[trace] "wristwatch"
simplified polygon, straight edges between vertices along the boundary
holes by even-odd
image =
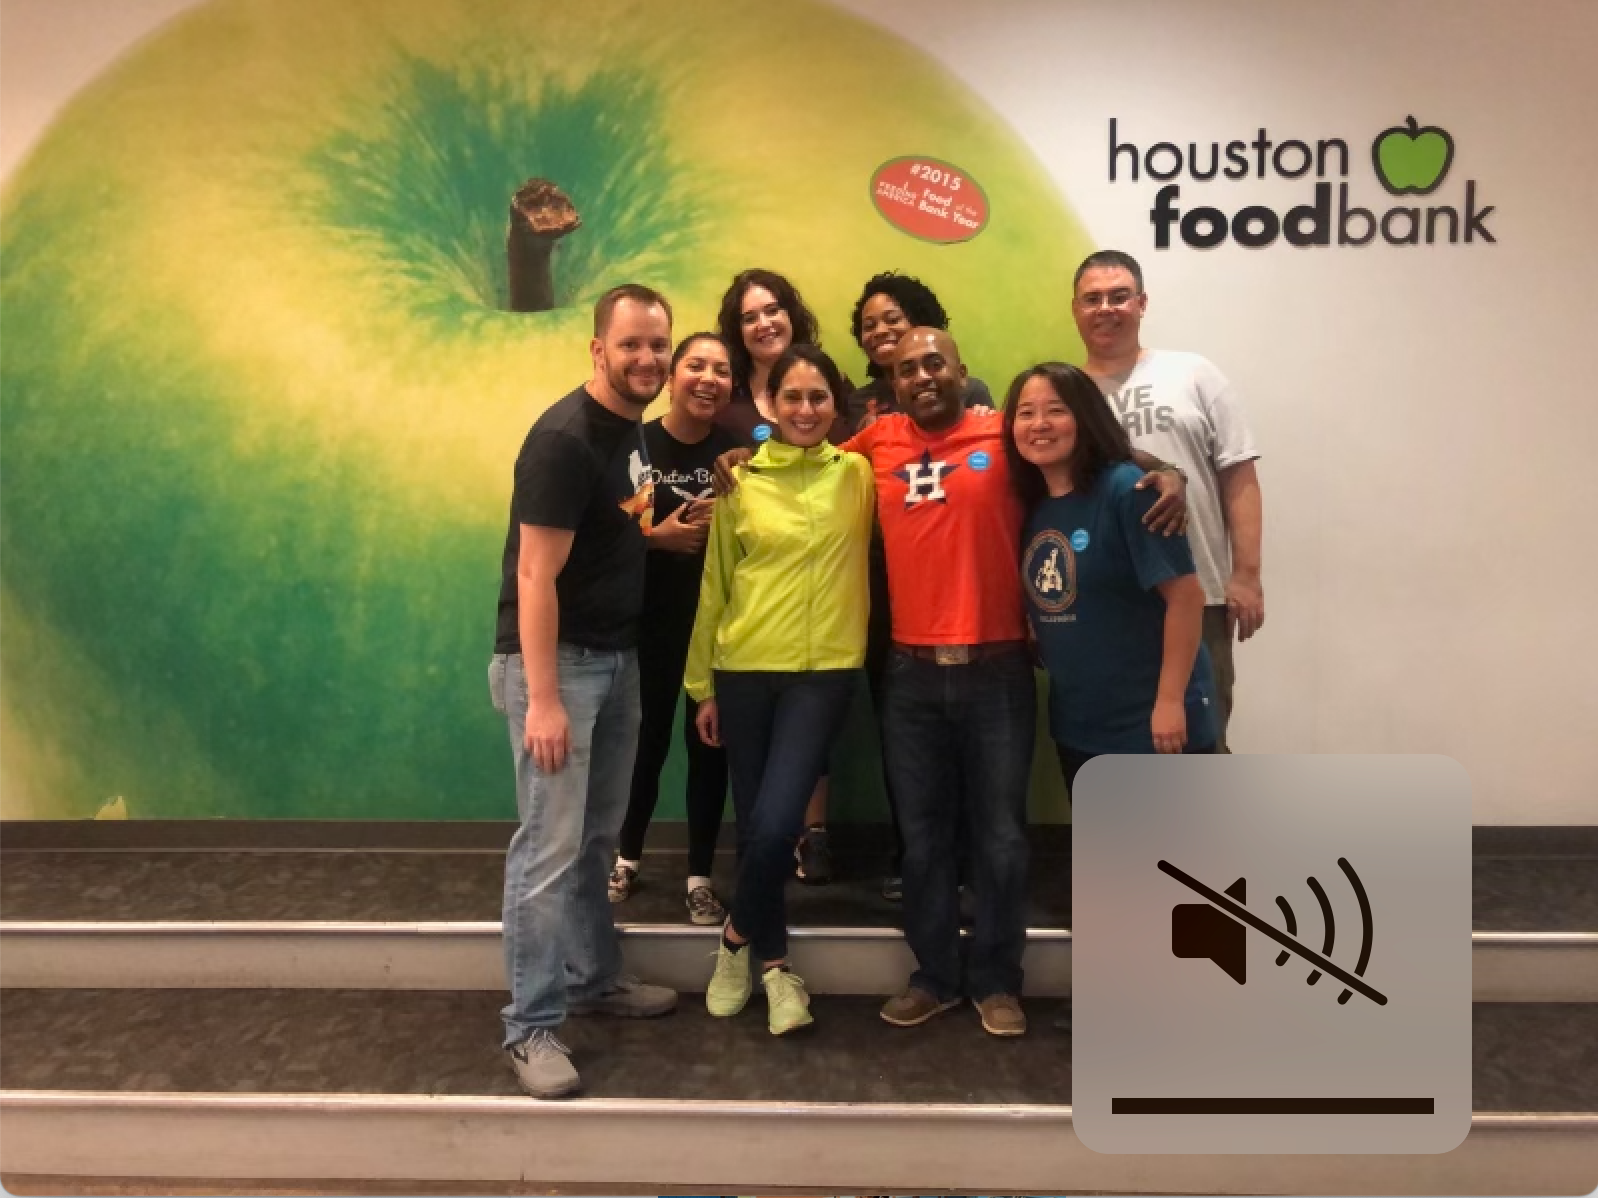
[[[1188,481],[1188,476],[1176,463],[1166,462],[1158,468],[1158,472],[1175,472],[1182,481],[1185,486]]]

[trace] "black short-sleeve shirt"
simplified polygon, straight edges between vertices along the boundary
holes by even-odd
[[[533,425],[516,460],[508,531],[503,556],[495,652],[519,653],[517,569],[522,524],[574,531],[569,557],[556,580],[560,641],[602,651],[634,647],[644,592],[645,540],[641,525],[652,501],[647,453],[638,422],[617,415],[593,399],[584,386],[552,405]]]
[[[654,521],[657,526],[689,501],[713,499],[713,464],[722,453],[740,446],[740,442],[723,428],[715,425],[704,439],[695,443],[680,442],[667,431],[663,420],[657,419],[642,427],[655,485]],[[705,553],[687,554],[652,548],[647,554],[646,599],[650,607],[646,622],[657,614],[674,626],[686,622],[690,632],[698,601]]]

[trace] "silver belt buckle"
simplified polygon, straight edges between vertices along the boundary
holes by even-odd
[[[936,664],[942,666],[970,664],[970,647],[966,645],[939,645],[934,647],[934,659]]]

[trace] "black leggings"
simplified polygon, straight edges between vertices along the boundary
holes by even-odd
[[[641,716],[636,757],[628,809],[619,837],[620,856],[631,861],[641,859],[646,833],[657,803],[660,773],[670,750],[674,714],[681,689],[692,623],[691,612],[686,619],[644,621],[638,648]],[[688,833],[688,876],[710,876],[725,805],[728,775],[726,753],[702,743],[694,724],[698,703],[685,696],[683,735],[687,753],[686,810]]]
[[[874,541],[870,558],[870,605],[867,653],[865,667],[879,734],[879,743],[883,746],[882,757],[885,762],[886,729],[884,724],[886,667],[892,650],[892,625],[886,565],[880,541]],[[891,874],[898,875],[901,871],[903,845],[896,798],[888,770],[883,769],[884,789],[892,826],[893,840]]]

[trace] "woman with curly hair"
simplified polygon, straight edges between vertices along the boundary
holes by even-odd
[[[890,271],[873,276],[866,283],[851,315],[851,333],[867,357],[870,382],[853,392],[847,401],[845,413],[851,432],[856,432],[878,416],[898,409],[888,372],[896,345],[903,334],[918,326],[948,330],[949,317],[933,291],[918,279]],[[964,407],[994,407],[987,385],[973,376],[965,383]]]

